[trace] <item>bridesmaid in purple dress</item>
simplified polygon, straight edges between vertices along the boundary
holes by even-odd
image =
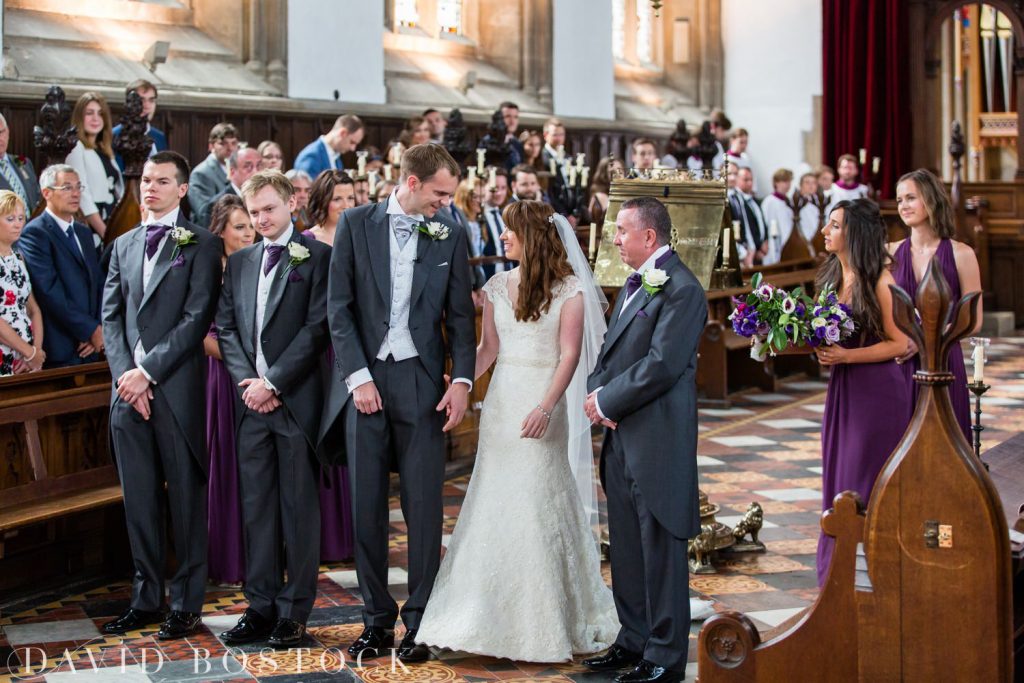
[[[849,340],[839,345],[820,347],[816,352],[820,363],[831,368],[826,397],[822,432],[823,510],[831,509],[836,494],[849,490],[855,491],[867,505],[877,476],[904,434],[912,415],[912,399],[901,369],[894,360],[907,349],[907,337],[896,327],[892,314],[892,296],[888,286],[895,282],[888,268],[884,227],[877,204],[867,199],[837,202],[822,230],[829,255],[819,270],[816,283],[819,291],[827,284],[834,285],[841,301],[850,307],[857,329]],[[822,533],[818,544],[817,567],[819,586],[826,580],[834,539]]]
[[[208,495],[208,574],[211,582],[224,584],[238,584],[245,580],[243,536],[234,432],[235,426],[235,405],[238,401],[238,392],[222,362],[214,326],[204,341],[204,349],[208,357],[207,410],[207,443],[210,460]],[[242,200],[234,195],[227,195],[218,200],[212,209],[210,231],[223,239],[225,253],[222,266],[229,255],[254,243],[255,234]]]
[[[909,238],[887,245],[894,259],[893,274],[897,284],[913,297],[929,263],[933,258],[938,260],[943,275],[952,290],[951,302],[957,301],[964,294],[981,290],[980,271],[976,255],[971,247],[951,238],[954,234],[953,211],[949,199],[941,182],[929,171],[921,169],[904,175],[897,184],[897,205],[902,221],[912,230]],[[958,343],[949,350],[949,365],[955,379],[949,390],[954,414],[968,441],[972,440],[968,380],[961,347]],[[907,352],[900,360],[912,397],[917,397],[913,376],[920,366],[920,360],[912,341]],[[981,327],[981,300],[975,333]]]
[[[354,551],[354,542],[348,471],[346,466],[326,467],[320,486],[321,520],[321,561],[339,561],[352,559]],[[333,247],[336,226],[343,211],[355,206],[355,183],[346,173],[336,170],[326,170],[318,176],[311,187],[308,208],[308,214],[312,227],[303,234]],[[334,356],[333,347],[328,346],[329,361],[333,364]]]

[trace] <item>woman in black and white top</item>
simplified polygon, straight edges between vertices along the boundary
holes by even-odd
[[[85,187],[81,199],[81,209],[87,223],[98,236],[102,238],[106,228],[106,222],[124,191],[123,179],[114,159],[110,110],[102,95],[88,91],[80,97],[73,110],[72,123],[76,127],[79,141],[66,158],[66,163],[76,169]]]

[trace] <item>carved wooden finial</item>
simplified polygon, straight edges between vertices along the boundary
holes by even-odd
[[[135,90],[126,93],[125,110],[121,117],[121,132],[113,139],[113,148],[124,160],[125,176],[131,177],[141,175],[143,165],[148,157],[154,141],[146,132],[148,125],[148,120],[142,113],[142,99]]]
[[[917,382],[927,384],[949,384],[954,379],[948,369],[948,353],[950,348],[973,329],[977,320],[977,303],[981,295],[980,291],[966,294],[950,308],[951,290],[944,278],[938,261],[933,258],[916,292],[916,310],[910,295],[896,285],[889,285],[893,295],[894,319],[898,327],[914,341],[918,348],[921,360],[921,368],[915,376]]]
[[[78,142],[77,131],[71,123],[71,107],[67,104],[65,94],[61,86],[53,85],[47,91],[44,104],[40,107],[33,133],[34,146],[42,153],[48,165],[64,162],[67,156]]]

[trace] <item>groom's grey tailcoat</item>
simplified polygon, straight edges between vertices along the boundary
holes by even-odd
[[[444,415],[435,409],[445,390],[445,340],[450,348],[452,378],[473,379],[475,367],[475,316],[465,231],[436,215],[432,220],[449,226],[448,239],[434,240],[422,232],[416,236],[416,254],[412,267],[408,330],[418,357],[376,359],[390,325],[393,292],[391,266],[391,230],[386,201],[345,211],[336,232],[329,277],[328,319],[336,359],[321,427],[321,450],[328,461],[335,460],[342,423],[350,473],[355,524],[355,557],[366,626],[393,628],[400,609],[388,590],[388,483],[392,462],[397,466],[401,481],[401,503],[408,530],[408,598],[400,612],[407,629],[417,629],[440,563],[444,466]],[[350,399],[343,378],[367,367],[383,401],[383,410],[368,416],[358,412]]]
[[[140,226],[114,241],[103,297],[102,324],[107,357],[114,380],[135,367],[134,350],[139,340],[147,351],[141,364],[153,380],[150,420],[145,420],[113,390],[110,414],[110,436],[124,495],[125,512],[134,565],[131,607],[148,611],[159,610],[164,603],[165,533],[165,498],[169,499],[178,569],[170,585],[170,609],[200,612],[205,593],[207,540],[206,483],[208,460],[205,438],[205,390],[208,366],[202,342],[210,327],[220,290],[222,242],[219,238],[187,222],[179,215],[178,225],[194,232],[196,243],[182,247],[172,260],[175,244],[169,236],[156,256],[148,288],[142,288],[147,229]]]
[[[677,538],[693,538],[699,531],[696,449],[697,441],[697,402],[695,378],[698,346],[707,318],[706,294],[692,273],[674,254],[662,267],[669,277],[662,291],[652,296],[641,289],[620,317],[625,290],[620,291],[601,353],[588,382],[588,392],[603,387],[597,396],[599,405],[606,418],[619,423],[615,434],[622,446],[626,461],[657,520]]]

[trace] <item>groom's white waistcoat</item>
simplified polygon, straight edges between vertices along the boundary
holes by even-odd
[[[418,356],[409,328],[409,320],[413,275],[419,237],[419,233],[414,229],[404,247],[399,246],[394,230],[389,224],[391,293],[389,329],[375,358],[385,360],[390,353],[397,362]]]

